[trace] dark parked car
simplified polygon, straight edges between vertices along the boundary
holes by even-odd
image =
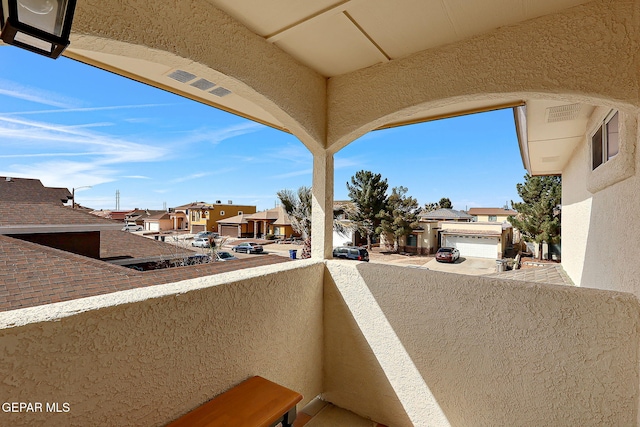
[[[226,261],[237,260],[238,258],[228,252],[221,251],[216,253],[215,257],[215,261]]]
[[[256,253],[260,253],[263,252],[263,247],[260,245],[254,242],[245,242],[240,244],[233,247],[232,250],[235,252]]]
[[[439,262],[448,262],[452,263],[459,259],[460,255],[458,249],[450,247],[441,247],[436,254],[436,260]]]
[[[368,252],[365,248],[357,247],[348,247],[338,247],[333,250],[333,257],[336,258],[350,259],[355,260],[369,262],[369,256]]]

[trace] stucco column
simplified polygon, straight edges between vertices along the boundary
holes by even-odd
[[[334,172],[334,161],[333,154],[327,151],[314,152],[312,192],[313,196],[312,205],[312,245],[311,250],[312,258],[321,259],[328,259],[332,257],[333,217],[333,194]]]

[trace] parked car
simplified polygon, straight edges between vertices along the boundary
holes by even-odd
[[[140,225],[132,224],[127,224],[120,230],[129,232],[134,231],[142,231],[143,229],[144,228]]]
[[[263,252],[263,247],[260,245],[254,242],[245,242],[240,244],[233,247],[232,250],[235,252],[256,253],[260,253]]]
[[[341,246],[343,247],[338,247],[333,250],[333,257],[336,258],[350,259],[355,260],[369,262],[369,255],[367,249],[361,247],[345,246]]]
[[[228,252],[222,251],[216,253],[215,261],[226,261],[237,260],[238,258]]]
[[[202,231],[204,232],[199,232],[194,236],[194,240],[200,238],[208,237],[211,236],[214,238],[215,238],[219,237],[219,233],[208,231]]]
[[[436,254],[436,260],[439,262],[448,262],[452,263],[459,259],[460,255],[458,249],[450,247],[441,247]]]
[[[211,243],[208,237],[195,238],[191,245],[194,247],[207,248],[211,247]]]

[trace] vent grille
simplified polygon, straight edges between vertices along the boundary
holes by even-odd
[[[577,119],[580,113],[582,106],[581,104],[571,104],[567,105],[553,107],[546,108],[547,121],[548,123],[565,121]]]
[[[168,75],[168,77],[180,82],[185,83],[186,83],[196,78],[197,76],[188,72],[181,70],[176,70],[174,71]]]
[[[200,89],[218,97],[223,97],[233,93],[229,90],[221,86],[216,86],[216,84],[206,79],[197,77],[198,76],[183,70],[175,70],[168,74],[167,77],[182,83],[188,84],[193,87]]]
[[[223,97],[228,95],[232,92],[231,91],[223,87],[218,87],[208,92],[219,97]]]
[[[210,89],[215,86],[215,83],[213,83],[205,79],[201,78],[200,79],[190,84],[193,86],[204,91],[206,91]]]

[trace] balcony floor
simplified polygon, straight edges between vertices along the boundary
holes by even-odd
[[[302,409],[299,413],[294,423],[294,427],[334,427],[338,426],[361,427],[387,427],[383,425],[361,417],[347,410],[335,406],[319,399],[315,399]]]

